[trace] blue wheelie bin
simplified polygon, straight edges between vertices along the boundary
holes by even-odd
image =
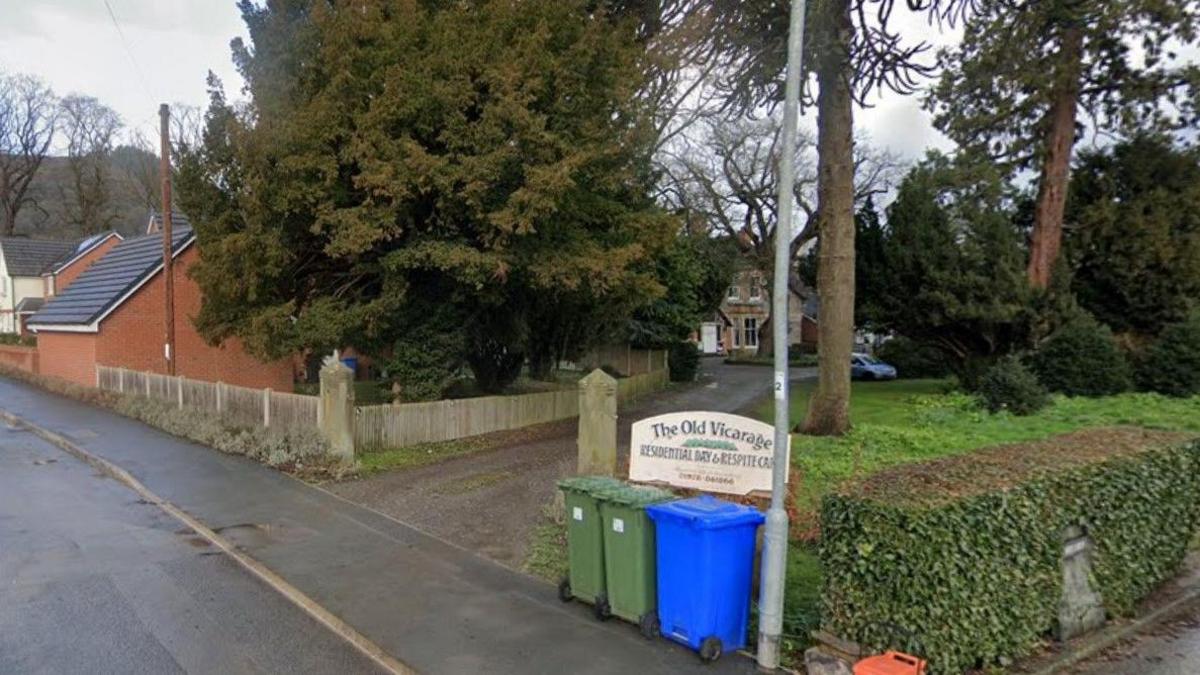
[[[662,635],[698,651],[703,660],[717,660],[723,652],[744,648],[749,615],[753,564],[757,529],[766,518],[756,509],[706,496],[647,506],[646,513],[655,523],[657,534],[657,571],[658,611]]]

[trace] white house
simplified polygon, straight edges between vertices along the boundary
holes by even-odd
[[[0,333],[20,333],[22,317],[30,316],[41,307],[46,297],[60,291],[100,255],[122,239],[116,232],[106,232],[74,241],[39,240],[20,237],[0,237]]]
[[[17,305],[27,298],[40,299],[44,297],[44,282],[41,275],[43,271],[61,257],[74,249],[77,242],[39,240],[17,237],[0,237],[0,333],[18,333],[19,323],[16,312]]]

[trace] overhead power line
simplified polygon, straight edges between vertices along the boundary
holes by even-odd
[[[105,7],[116,30],[120,40],[132,67],[135,76],[147,97],[154,98],[148,87],[146,78],[133,52],[117,17],[111,5],[109,0],[102,0]]]

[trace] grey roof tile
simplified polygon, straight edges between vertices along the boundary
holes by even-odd
[[[162,240],[160,235],[148,235],[125,240],[118,244],[85,271],[62,293],[54,297],[27,322],[32,326],[85,326],[91,324],[116,305],[128,293],[157,270],[162,262]],[[173,231],[173,249],[175,256],[195,238],[191,228],[181,228]]]
[[[44,305],[44,299],[39,297],[26,297],[17,303],[14,309],[15,313],[20,314],[28,313],[36,311]]]
[[[67,241],[56,241],[29,239],[20,237],[2,237],[0,241],[0,249],[3,253],[9,275],[16,276],[37,277],[61,256],[75,248],[75,242]]]
[[[117,233],[113,230],[109,230],[98,234],[85,237],[73,243],[71,248],[65,252],[42,270],[43,274],[59,272],[70,262],[78,256],[94,246],[102,242],[109,237]]]
[[[188,228],[192,227],[187,215],[177,210],[171,209],[172,219],[172,229],[181,228]],[[151,210],[150,217],[153,230],[161,232],[163,225],[162,213],[158,210]]]

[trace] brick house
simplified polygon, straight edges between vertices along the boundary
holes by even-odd
[[[43,285],[43,297],[47,299],[63,291],[89,267],[125,238],[118,233],[112,231],[84,239],[76,248],[53,263],[42,273]]]
[[[740,352],[756,353],[759,345],[759,331],[770,314],[769,297],[765,285],[765,277],[757,270],[741,270],[736,273],[723,301],[712,320],[701,324],[699,342],[702,353],[711,354]],[[815,351],[817,341],[817,324],[814,300],[805,298],[792,291],[789,301],[789,336],[792,344],[802,344]]]
[[[166,374],[164,313],[165,301],[161,235],[152,234],[121,241],[50,300],[28,320],[29,328],[38,334],[39,372],[90,386],[95,385],[98,364]],[[175,374],[194,379],[289,392],[293,390],[293,371],[288,358],[265,364],[247,353],[236,338],[217,346],[208,345],[191,324],[201,305],[201,290],[186,272],[200,257],[192,228],[182,227],[173,232],[173,269],[175,304]]]
[[[13,237],[0,238],[0,333],[23,333],[26,320],[42,306],[45,298],[52,294],[56,281],[59,287],[64,287],[120,240],[120,235],[114,232],[108,232],[75,241],[55,241]]]

